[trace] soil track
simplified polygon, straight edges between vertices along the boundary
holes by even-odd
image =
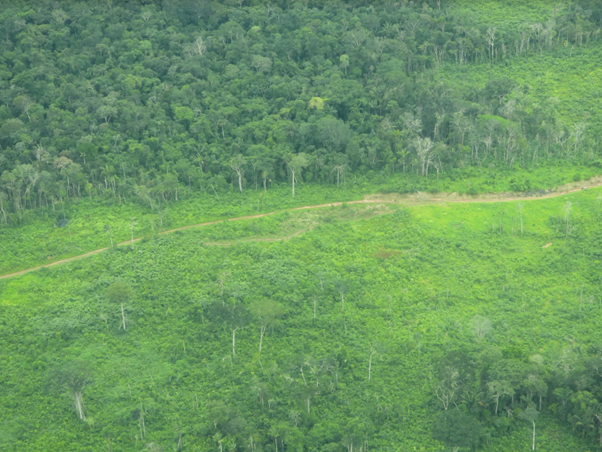
[[[449,203],[482,203],[509,202],[523,200],[534,200],[558,197],[583,190],[602,186],[602,176],[597,176],[589,180],[568,184],[557,188],[555,192],[542,194],[538,192],[531,196],[519,196],[515,193],[503,193],[472,196],[459,195],[455,193],[445,194],[440,194],[435,198],[423,193],[408,195],[393,194],[383,195],[370,195],[361,200],[331,203],[298,207],[260,214],[244,216],[202,223],[176,228],[161,232],[158,234],[168,234],[178,231],[212,225],[230,221],[236,221],[266,217],[288,211],[296,211],[340,206],[344,204],[384,204],[419,205]],[[106,251],[108,247],[88,252],[84,254],[60,260],[47,264],[0,276],[0,280],[25,274],[43,268],[51,267],[97,254]],[[304,232],[306,230],[300,230],[289,236],[281,238],[256,238],[227,242],[207,242],[206,245],[219,246],[225,246],[242,241],[269,242],[287,240]],[[142,237],[117,244],[117,246],[126,246],[144,239]]]

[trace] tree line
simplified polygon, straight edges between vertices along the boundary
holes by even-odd
[[[583,347],[575,343],[559,351],[554,358],[546,360],[539,354],[529,355],[528,350],[514,346],[504,348],[488,345],[483,340],[491,332],[492,324],[487,318],[477,316],[471,320],[470,329],[474,336],[477,350],[458,349],[447,353],[437,365],[433,388],[433,403],[438,405],[441,410],[434,420],[433,437],[455,450],[462,448],[476,448],[489,442],[494,437],[504,436],[526,421],[532,429],[532,449],[536,450],[536,423],[541,412],[556,416],[570,425],[575,433],[602,447],[602,375],[601,370],[602,356],[599,346]]]
[[[250,189],[267,190],[272,182],[294,184],[304,181],[341,185],[351,175],[415,173],[425,177],[438,177],[450,170],[467,166],[513,168],[562,162],[592,162],[599,132],[584,120],[570,125],[554,118],[554,99],[536,103],[528,94],[529,88],[509,78],[492,79],[483,87],[463,91],[440,76],[447,66],[488,62],[499,66],[514,58],[551,51],[571,52],[600,40],[599,6],[582,1],[555,8],[544,21],[503,30],[481,25],[446,1],[413,2],[230,2],[191,1],[154,4],[109,1],[95,3],[70,1],[59,5],[43,2],[10,2],[0,7],[3,41],[0,68],[0,223],[19,222],[25,209],[50,208],[75,197],[136,199],[153,207],[191,193]]]

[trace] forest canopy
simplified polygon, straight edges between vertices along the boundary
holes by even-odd
[[[299,181],[339,184],[348,176],[415,174],[436,177],[465,167],[511,169],[548,165],[599,164],[599,123],[586,117],[568,121],[559,114],[557,98],[530,96],[531,86],[504,75],[494,76],[481,85],[462,86],[444,75],[452,69],[484,64],[501,68],[516,60],[553,52],[564,56],[596,44],[600,38],[600,8],[597,2],[573,2],[553,8],[535,4],[533,21],[516,24],[486,24],[458,2],[351,2],[329,1],[267,2],[251,1],[221,2],[204,1],[125,2],[111,0],[95,2],[6,1],[0,8],[3,48],[0,58],[0,223],[18,222],[23,211],[81,197],[112,197],[136,199],[151,206],[204,190],[266,188],[272,183]]]

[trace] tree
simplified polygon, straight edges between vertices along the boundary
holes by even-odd
[[[369,361],[368,372],[368,380],[371,381],[371,377],[372,359],[373,357],[376,353],[376,349],[373,345],[370,349]]]
[[[325,102],[328,99],[324,99],[319,97],[312,97],[309,102],[308,107],[314,109],[319,110],[323,110]]]
[[[193,121],[194,117],[194,113],[192,109],[188,107],[182,106],[176,106],[174,109],[174,115],[177,120],[182,122],[186,122],[188,124]]]
[[[515,392],[510,383],[504,380],[498,380],[490,382],[487,386],[489,395],[495,402],[495,413],[497,416],[499,404],[499,400],[502,396],[506,395],[513,396]]]
[[[475,316],[471,322],[471,330],[480,345],[483,339],[489,332],[492,328],[490,320],[484,317],[480,316]]]
[[[462,448],[474,448],[479,444],[482,434],[482,429],[480,423],[474,418],[468,414],[458,409],[451,409],[439,413],[436,417],[432,431],[432,435],[434,439],[443,443],[455,452]]]
[[[544,380],[538,376],[532,374],[528,376],[526,384],[530,392],[537,395],[539,400],[539,412],[542,408],[542,400],[547,394],[548,390],[548,386]]]
[[[56,372],[55,377],[59,385],[67,390],[73,399],[78,418],[83,421],[86,421],[85,408],[83,400],[83,391],[92,381],[92,372],[90,364],[85,361],[76,361],[68,363]]]
[[[34,104],[34,102],[28,97],[24,95],[22,95],[15,97],[13,101],[13,105],[19,109],[22,113],[26,115],[29,121],[31,122],[31,118],[29,114],[30,107],[31,108]]]
[[[414,143],[420,164],[421,176],[428,176],[428,171],[429,167],[432,163],[432,157],[431,152],[433,148],[434,144],[429,137],[424,138],[418,137],[414,140]]]
[[[309,160],[305,153],[300,153],[294,155],[288,160],[287,165],[291,174],[292,186],[292,197],[295,198],[295,183],[297,179],[297,174],[301,172],[305,168],[309,165]]]
[[[116,115],[118,111],[115,107],[109,105],[105,105],[100,107],[99,107],[96,113],[99,118],[104,120],[107,125],[109,123],[111,118]]]
[[[519,416],[519,418],[528,422],[532,423],[533,428],[532,441],[532,450],[535,450],[536,421],[539,415],[539,413],[534,407],[530,406],[522,412]]]
[[[344,313],[344,310],[345,296],[349,289],[349,284],[344,280],[340,279],[334,282],[335,289],[338,293],[340,297],[342,310]]]
[[[337,179],[337,187],[341,186],[340,185],[340,180],[342,175],[344,179],[344,173],[347,166],[347,159],[345,155],[343,154],[338,153],[335,157],[334,162],[333,169],[336,173]]]
[[[221,302],[216,302],[211,305],[211,316],[214,322],[225,327],[232,332],[232,355],[236,357],[236,332],[247,324],[249,312],[244,305],[233,297],[229,303]]]
[[[253,55],[251,65],[258,73],[262,73],[267,72],[271,69],[272,65],[272,59],[258,55]]]
[[[260,330],[259,353],[262,351],[262,344],[263,338],[268,328],[273,327],[277,325],[280,317],[284,314],[284,309],[282,305],[269,299],[264,299],[260,300],[257,300],[251,304],[250,309],[251,313],[259,319],[261,325]]]
[[[135,293],[129,284],[119,281],[117,281],[110,285],[107,290],[106,293],[107,298],[113,303],[121,305],[122,322],[121,327],[126,331],[126,321],[124,311],[124,304],[134,298]]]
[[[236,172],[238,179],[239,192],[242,193],[243,189],[242,188],[243,168],[246,163],[245,157],[239,154],[229,160],[229,165],[232,170]]]
[[[330,116],[326,116],[318,121],[317,125],[319,138],[325,145],[331,147],[333,151],[337,152],[343,150],[347,145],[351,139],[352,134],[351,129],[348,124],[341,120]]]
[[[349,67],[350,61],[349,56],[345,54],[344,54],[340,56],[340,64],[344,69],[346,75],[347,73],[347,68]]]
[[[344,172],[346,165],[344,164],[337,164],[333,167],[333,171],[336,171],[337,179],[337,187],[339,187],[341,174],[344,174]]]

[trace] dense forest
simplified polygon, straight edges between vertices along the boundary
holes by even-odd
[[[555,52],[562,58],[599,43],[601,8],[596,1],[578,1],[552,7],[543,6],[534,21],[517,24],[481,23],[472,12],[451,1],[405,2],[371,2],[307,1],[293,2],[207,1],[123,2],[110,0],[95,2],[5,2],[0,8],[3,50],[0,56],[0,223],[19,222],[25,209],[49,208],[73,198],[113,197],[139,200],[152,208],[187,193],[214,192],[231,186],[238,190],[266,188],[272,183],[307,181],[340,185],[346,178],[413,174],[436,178],[466,167],[512,169],[545,165],[599,164],[600,127],[595,118],[564,120],[557,113],[557,99],[529,97],[530,86],[507,76],[494,77],[482,86],[461,87],[443,75],[449,67],[486,63],[502,67],[515,59]]]
[[[0,451],[84,451],[341,452],[398,451],[509,452],[533,450],[589,452],[602,449],[602,152],[602,77],[602,3],[597,0],[546,1],[490,0],[365,1],[361,0],[263,0],[65,1],[13,0],[0,6]]]

